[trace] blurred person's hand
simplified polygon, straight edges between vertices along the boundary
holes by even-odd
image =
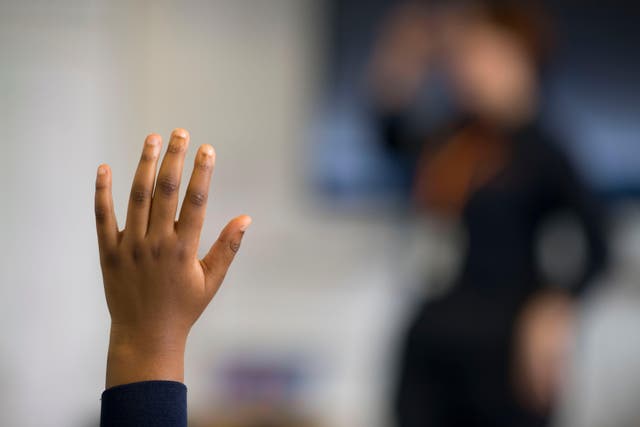
[[[188,333],[219,288],[239,246],[244,232],[251,222],[249,216],[240,216],[229,222],[204,258],[198,260],[197,253],[201,229],[204,221],[209,185],[215,162],[214,149],[209,145],[201,145],[196,156],[194,167],[178,220],[175,220],[178,203],[178,193],[189,135],[185,130],[177,129],[173,132],[156,181],[156,169],[162,143],[160,135],[152,134],[146,138],[139,164],[133,181],[125,227],[123,231],[118,230],[111,193],[112,179],[110,168],[106,165],[99,166],[96,180],[95,211],[101,264],[106,298],[111,318],[111,328],[107,368],[106,387],[147,380],[167,380],[183,382],[184,372],[184,353]]]
[[[532,298],[525,306],[516,325],[514,373],[517,391],[526,406],[539,413],[546,413],[552,406],[560,391],[569,359],[569,350],[573,335],[574,311],[573,301],[570,296],[560,291],[544,291]]]

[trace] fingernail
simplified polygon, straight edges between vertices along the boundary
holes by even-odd
[[[105,175],[107,171],[106,167],[102,165],[100,166],[99,166],[97,171],[97,175]]]
[[[177,128],[172,131],[172,135],[179,138],[186,139],[187,139],[188,136],[188,132],[184,129],[180,128]]]
[[[203,145],[202,152],[208,156],[212,156],[214,154],[214,150],[212,146],[208,145]]]
[[[252,223],[252,219],[251,217],[247,217],[248,219],[240,226],[240,230],[241,232],[245,232],[249,227]]]
[[[146,139],[146,143],[149,145],[154,146],[158,145],[160,141],[160,139],[159,135],[155,134],[151,133],[153,134],[149,134]]]

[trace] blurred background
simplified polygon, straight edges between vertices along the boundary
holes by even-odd
[[[97,426],[104,380],[109,322],[101,282],[92,208],[95,170],[102,161],[112,165],[117,216],[123,224],[130,184],[144,138],[151,131],[167,136],[175,126],[189,129],[192,139],[191,162],[197,144],[213,143],[218,159],[203,237],[203,253],[229,218],[247,212],[255,220],[224,286],[191,333],[186,360],[192,426],[327,426],[538,425],[623,427],[640,425],[640,267],[640,71],[638,11],[628,2],[614,0],[598,6],[567,1],[534,2],[298,0],[126,1],[114,0],[0,1],[0,122],[2,129],[0,243],[0,424],[16,426]]]

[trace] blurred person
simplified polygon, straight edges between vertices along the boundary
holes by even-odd
[[[425,302],[409,325],[401,356],[396,399],[396,416],[400,427],[437,426],[547,426],[559,389],[570,342],[575,301],[606,263],[606,246],[600,207],[554,138],[542,130],[539,120],[541,77],[550,46],[548,23],[541,11],[528,2],[501,2],[475,1],[435,7],[416,2],[403,4],[391,14],[374,51],[369,77],[373,102],[386,148],[404,164],[413,178],[413,194],[417,207],[459,219],[467,237],[461,270],[447,294]],[[550,283],[543,273],[536,253],[536,243],[545,220],[560,210],[573,212],[581,224],[587,243],[587,260],[579,277],[572,283]],[[444,69],[454,92],[455,113],[446,125],[425,130],[409,124],[423,84],[439,66]]]
[[[111,192],[112,182],[111,169],[102,164],[97,171],[95,199],[95,214],[101,265],[106,299],[111,319],[105,390],[102,395],[101,426],[136,427],[183,427],[187,426],[186,387],[184,383],[184,352],[189,331],[218,290],[239,247],[244,233],[252,219],[241,215],[229,222],[203,259],[198,259],[197,254],[215,158],[213,147],[203,144],[198,150],[183,204],[176,222],[178,194],[189,135],[184,129],[175,129],[172,134],[156,180],[156,171],[162,144],[160,135],[152,134],[146,138],[137,170],[133,179],[125,227],[119,230],[116,220]]]

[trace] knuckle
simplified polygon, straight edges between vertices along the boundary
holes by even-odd
[[[170,196],[174,194],[178,187],[178,180],[171,176],[164,176],[159,178],[158,183],[158,187],[161,193],[166,196]]]
[[[131,257],[134,262],[135,263],[139,263],[143,258],[144,254],[144,250],[143,246],[139,243],[134,243],[131,247]]]
[[[168,152],[176,154],[184,152],[186,147],[185,140],[181,138],[176,138],[175,140],[170,143],[167,149]]]
[[[181,263],[187,260],[189,255],[188,248],[183,244],[178,244],[175,249],[175,254],[177,261]]]
[[[140,160],[143,164],[144,163],[154,162],[157,158],[158,157],[154,150],[148,149],[146,149],[142,152]]]
[[[135,205],[141,205],[143,204],[149,200],[151,195],[149,190],[145,188],[141,187],[134,187],[131,192],[131,200],[134,204]]]
[[[97,205],[94,210],[96,222],[99,224],[103,224],[106,220],[108,215],[108,211],[105,206]]]
[[[233,253],[234,254],[238,252],[240,248],[241,244],[240,241],[235,240],[231,240],[229,243],[229,248]]]
[[[202,192],[192,191],[194,192],[190,192],[188,199],[192,205],[199,207],[201,207],[205,205],[207,201],[207,194]]]
[[[213,163],[210,156],[204,155],[198,157],[198,159],[195,164],[196,169],[197,169],[204,172],[210,172],[213,168]]]
[[[120,261],[120,258],[117,252],[113,250],[107,250],[109,251],[104,251],[102,255],[102,262],[104,267],[107,268],[113,268],[119,265]]]
[[[150,254],[152,258],[152,259],[157,260],[161,257],[162,253],[162,246],[160,242],[155,242],[150,245]]]

